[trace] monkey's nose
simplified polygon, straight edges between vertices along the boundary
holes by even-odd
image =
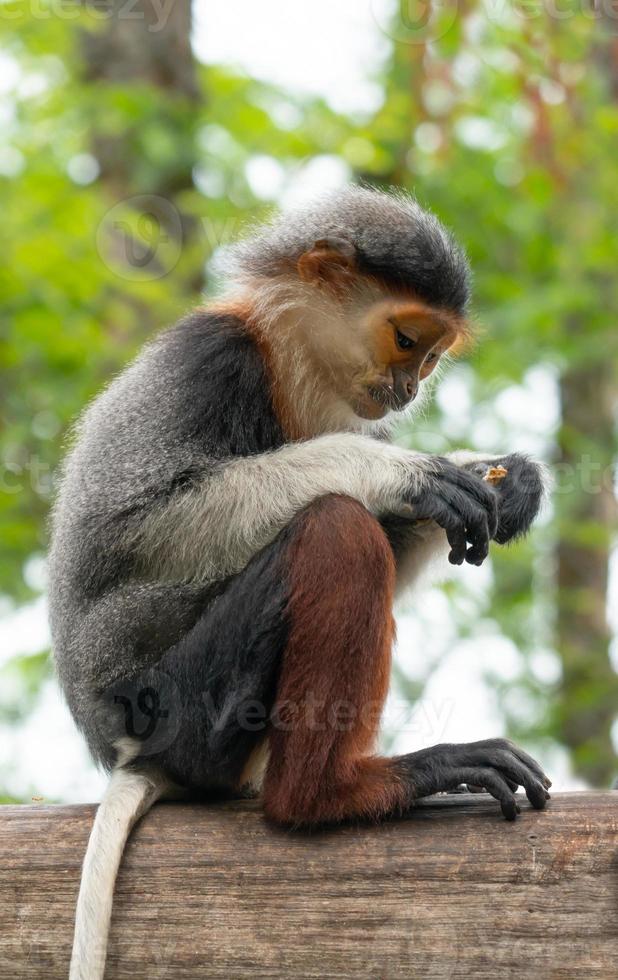
[[[393,370],[393,385],[395,400],[395,408],[401,410],[407,406],[416,396],[418,389],[418,379],[406,371],[395,368]]]
[[[408,401],[413,401],[418,393],[418,385],[411,379],[405,383],[404,388],[406,395]]]
[[[400,388],[399,393],[401,408],[403,408],[412,401],[414,400],[418,392],[418,384],[411,378],[407,378],[403,382]]]

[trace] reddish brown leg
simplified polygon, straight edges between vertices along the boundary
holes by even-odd
[[[393,553],[379,524],[361,505],[346,497],[329,496],[310,506],[289,529],[289,635],[283,654],[264,790],[265,813],[277,821],[300,826],[356,818],[377,818],[407,808],[415,799],[452,789],[462,783],[480,785],[499,801],[505,818],[513,821],[520,810],[513,791],[522,785],[533,808],[544,808],[551,783],[535,760],[504,738],[461,744],[441,744],[392,759],[370,756],[388,685],[393,634],[392,601],[395,574]]]
[[[301,514],[290,552],[289,636],[282,663],[270,743],[270,758],[264,785],[265,813],[275,820],[296,825],[338,821],[355,817],[376,818],[405,807],[410,797],[405,774],[393,760],[368,755],[373,747],[389,680],[393,633],[392,603],[395,577],[394,555],[381,527],[362,505],[347,497],[325,496]]]

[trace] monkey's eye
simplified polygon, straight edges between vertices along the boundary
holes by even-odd
[[[397,345],[400,350],[407,350],[412,349],[416,345],[416,341],[404,334],[398,329],[396,327],[396,339]]]

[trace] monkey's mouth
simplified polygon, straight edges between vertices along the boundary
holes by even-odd
[[[384,414],[388,411],[400,411],[405,407],[406,403],[400,400],[393,389],[385,383],[369,386],[368,391],[369,396],[378,406],[382,407]]]
[[[373,397],[372,389],[368,387],[361,387],[356,393],[350,402],[352,408],[355,414],[362,419],[371,420],[377,420],[382,418],[388,411],[388,406],[383,401]]]
[[[355,414],[361,418],[374,421],[383,418],[388,412],[396,410],[400,407],[392,391],[388,389],[386,385],[376,384],[364,387],[360,390],[352,405]]]

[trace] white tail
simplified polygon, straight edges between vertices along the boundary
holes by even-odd
[[[134,824],[156,801],[166,788],[166,781],[156,774],[149,775],[118,768],[112,774],[105,794],[97,812],[85,856],[77,905],[74,939],[69,980],[103,980],[115,882],[127,838]]]

